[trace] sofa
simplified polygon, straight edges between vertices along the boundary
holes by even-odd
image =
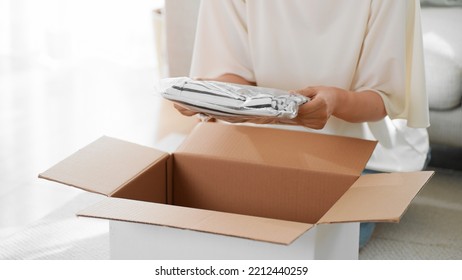
[[[429,128],[430,144],[462,149],[462,31],[458,29],[462,27],[462,0],[422,0],[422,27],[424,47],[426,79],[427,92],[429,97],[430,117],[431,126]],[[165,9],[166,41],[168,72],[168,76],[188,76],[193,45],[197,13],[200,0],[165,0]]]
[[[430,114],[430,121],[431,125],[428,130],[429,132],[431,144],[462,148],[462,107],[461,103],[462,97],[462,31],[458,28],[462,28],[462,6],[427,6],[422,2],[422,27],[425,56],[426,86],[429,100]]]

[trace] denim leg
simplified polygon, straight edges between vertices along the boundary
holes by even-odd
[[[371,238],[375,229],[377,223],[373,222],[362,222],[364,223],[360,223],[360,228],[359,245],[359,249],[361,249],[365,247]],[[362,173],[363,175],[366,174],[373,174],[382,173],[377,171],[365,169]]]
[[[360,223],[360,230],[359,245],[359,249],[361,249],[365,247],[371,238],[375,229],[376,225],[376,223],[372,222],[363,222],[365,223]]]

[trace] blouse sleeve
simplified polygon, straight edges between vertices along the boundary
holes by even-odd
[[[425,78],[423,58],[423,47],[420,20],[420,5],[418,0],[390,1],[372,0],[370,17],[357,69],[353,81],[352,90],[363,90],[370,89],[376,91],[383,99],[388,116],[392,119],[406,119],[409,127],[429,127],[428,103],[425,88]]]
[[[202,0],[199,12],[199,16],[196,33],[190,76],[196,78],[213,78],[228,73],[239,75],[249,81],[254,82],[255,78],[253,73],[251,57],[249,53],[249,45],[246,21],[246,6],[244,0]]]

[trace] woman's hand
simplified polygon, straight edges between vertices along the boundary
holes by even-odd
[[[354,123],[373,121],[377,121],[383,118],[387,115],[383,101],[380,95],[376,91],[368,90],[357,92],[345,90],[340,88],[323,86],[309,87],[299,90],[295,90],[294,92],[304,95],[312,99],[300,107],[296,121],[300,125],[315,129],[322,129],[332,115],[343,120]]]
[[[320,87],[309,87],[299,90],[293,92],[309,97],[310,101],[300,106],[296,120],[298,124],[304,126],[315,129],[322,129],[326,124],[330,117],[332,116],[339,101],[339,96],[343,94],[341,89],[330,87],[318,86]]]
[[[198,113],[193,111],[192,111],[176,103],[174,103],[174,108],[183,115],[186,116],[192,116]]]

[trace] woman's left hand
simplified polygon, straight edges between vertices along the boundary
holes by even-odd
[[[300,106],[296,119],[297,123],[306,127],[317,129],[322,129],[326,124],[329,118],[333,115],[338,103],[338,97],[342,94],[344,90],[334,87],[318,86],[316,87],[309,87],[299,90],[292,91],[294,92],[308,97],[312,100]]]
[[[310,101],[300,106],[298,115],[294,120],[300,125],[315,129],[323,129],[330,117],[334,116],[345,121],[353,123],[368,122],[373,122],[383,119],[387,114],[384,103],[381,96],[375,91],[371,90],[355,91],[351,91],[335,87],[321,86],[309,87],[299,90],[295,90],[294,92],[310,97]]]

